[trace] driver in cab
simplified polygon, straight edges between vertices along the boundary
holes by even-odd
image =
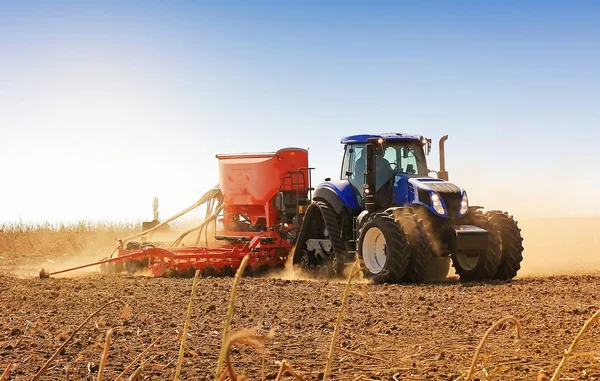
[[[376,148],[375,155],[376,161],[375,165],[376,171],[376,190],[379,190],[390,178],[394,172],[388,160],[384,158],[384,154],[385,150],[380,144]],[[356,160],[355,171],[356,175],[361,183],[363,182],[364,174],[366,171],[366,148],[361,149],[360,157]]]

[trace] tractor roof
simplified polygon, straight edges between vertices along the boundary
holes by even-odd
[[[387,141],[415,141],[422,140],[423,136],[419,135],[415,135],[403,133],[383,133],[379,134],[365,134],[348,136],[341,139],[341,143],[343,144],[366,143],[368,138],[383,138]]]

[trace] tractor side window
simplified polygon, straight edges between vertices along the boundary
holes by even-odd
[[[348,178],[347,175],[348,172],[352,172],[352,165],[353,161],[352,159],[353,153],[352,146],[348,145],[346,145],[343,159],[341,172],[340,177],[340,179],[344,180]]]
[[[397,148],[393,146],[388,146],[390,147],[386,147],[385,152],[383,157],[394,167],[393,164],[396,164],[398,155],[397,152],[398,148]]]
[[[358,144],[353,146],[354,155],[351,161],[351,172],[353,173],[350,179],[351,183],[361,191],[364,181],[364,174],[366,171],[366,146],[362,144]]]
[[[418,173],[419,168],[417,159],[415,155],[415,151],[414,147],[403,146],[401,152],[402,150],[401,161],[401,165],[398,170],[403,173],[405,173],[409,175],[413,175]]]

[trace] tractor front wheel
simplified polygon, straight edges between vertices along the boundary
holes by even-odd
[[[472,217],[472,224],[487,231],[488,240],[486,247],[474,252],[460,252],[452,253],[452,263],[461,280],[468,281],[489,280],[493,278],[496,273],[502,257],[501,241],[500,234],[493,223],[488,216],[478,212],[474,212]]]
[[[523,240],[521,234],[521,230],[515,220],[505,212],[497,211],[489,211],[486,214],[499,232],[501,239],[502,255],[502,259],[494,278],[501,280],[510,280],[516,276],[523,258],[522,254],[524,249],[522,244]]]
[[[423,220],[410,208],[403,208],[394,213],[395,220],[401,227],[407,238],[410,252],[410,257],[404,280],[409,283],[416,283],[425,281],[428,265],[434,256],[432,244],[432,239],[430,235],[426,230]]]
[[[405,275],[409,264],[410,252],[408,241],[406,235],[399,224],[391,216],[377,216],[367,223],[361,230],[358,246],[358,253],[364,264],[367,270],[367,276],[372,279],[375,283],[400,283],[403,279]]]

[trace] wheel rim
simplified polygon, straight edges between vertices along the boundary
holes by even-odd
[[[474,269],[477,265],[479,261],[479,255],[470,255],[466,253],[462,252],[458,252],[457,254],[456,252],[455,258],[461,268],[467,271],[470,271]]]
[[[386,247],[386,240],[382,231],[376,227],[371,227],[366,233],[362,245],[362,253],[365,264],[371,273],[376,274],[380,273],[384,268],[387,260]]]

